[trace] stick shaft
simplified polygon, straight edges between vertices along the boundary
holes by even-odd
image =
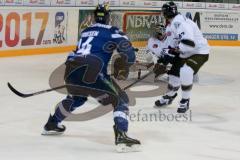
[[[46,93],[60,89],[64,88],[67,86],[65,85],[64,85],[48,89],[35,92],[27,94],[22,93],[17,90],[8,82],[7,84],[10,90],[17,95],[23,98],[31,97],[36,95],[40,95],[41,94]],[[139,79],[127,86],[122,89],[125,90],[126,90],[139,82],[146,78],[154,72],[152,71],[150,71],[150,72],[143,76]]]
[[[139,79],[127,86],[123,88],[123,90],[127,90],[128,89],[134,85],[138,83],[144,79],[146,78],[154,72],[152,71],[150,71],[150,72],[143,76]]]

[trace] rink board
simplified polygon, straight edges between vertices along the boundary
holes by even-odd
[[[28,7],[1,7],[0,18],[0,57],[14,56],[23,55],[46,54],[71,51],[77,43],[81,31],[88,26],[91,25],[93,20],[91,7],[86,8],[86,7],[75,8],[63,7],[60,10],[59,7],[36,7],[32,8]],[[239,36],[240,34],[240,23],[239,19],[240,15],[239,11],[220,10],[194,9],[183,10],[182,8],[181,13],[196,22],[211,46],[240,46]],[[134,9],[125,10],[117,8],[119,9],[113,9],[112,14],[112,23],[127,33],[134,45],[134,47],[144,47],[149,36],[151,36],[151,29],[155,24],[163,21],[159,11],[153,8],[133,10]]]

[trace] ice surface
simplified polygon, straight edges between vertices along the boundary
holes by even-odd
[[[82,122],[63,122],[67,127],[66,133],[61,136],[57,136],[45,137],[40,135],[42,128],[48,117],[50,112],[53,112],[55,105],[65,96],[56,92],[49,93],[25,99],[16,96],[8,89],[6,84],[9,80],[18,89],[25,92],[37,91],[43,89],[48,88],[48,79],[50,74],[56,67],[64,62],[67,54],[46,55],[5,58],[0,59],[0,154],[0,160],[80,160],[93,160],[97,159],[112,160],[199,160],[240,160],[240,81],[240,48],[222,47],[212,49],[209,62],[202,68],[199,74],[199,84],[194,85],[191,101],[191,106],[192,121],[183,122],[171,121],[146,121],[142,119],[130,122],[129,133],[132,136],[140,139],[142,143],[142,152],[123,154],[117,154],[114,150],[114,144],[112,112],[93,120]],[[143,98],[137,99],[137,103],[135,107],[130,107],[131,114],[158,114],[160,110],[153,108],[153,104],[157,97]],[[170,107],[161,109],[161,112],[167,114],[176,114],[176,110],[179,98]],[[96,103],[92,99],[89,103],[82,107],[79,111],[83,110]],[[147,89],[148,86],[144,86],[142,90]],[[134,89],[139,90],[139,87]]]

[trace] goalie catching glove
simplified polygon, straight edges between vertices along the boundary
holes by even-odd
[[[120,80],[126,80],[129,74],[129,64],[127,62],[126,56],[123,56],[122,54],[122,56],[115,59],[114,64],[114,74],[113,74],[115,79]]]

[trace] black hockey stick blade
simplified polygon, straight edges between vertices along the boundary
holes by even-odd
[[[7,84],[10,90],[17,95],[23,98],[25,98],[41,94],[53,91],[59,89],[65,88],[67,86],[65,85],[49,89],[36,92],[27,94],[22,93],[18,91],[8,82]]]
[[[24,94],[18,91],[8,82],[7,84],[10,90],[17,95],[23,98],[25,98],[31,96],[31,93],[30,95],[28,94]]]

